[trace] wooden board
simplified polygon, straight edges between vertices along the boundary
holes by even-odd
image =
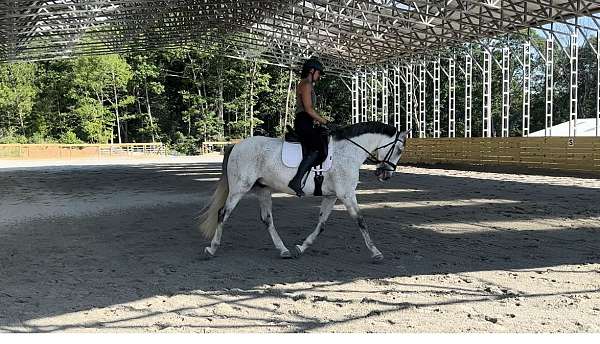
[[[487,165],[513,165],[517,166],[573,170],[600,173],[600,138],[593,137],[577,138],[573,141],[573,145],[569,147],[569,138],[564,137],[548,138],[528,138],[517,137],[513,138],[480,138],[408,139],[405,153],[400,161],[416,163],[447,163]]]

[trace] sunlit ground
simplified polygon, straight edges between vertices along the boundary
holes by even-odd
[[[0,330],[10,332],[32,331],[273,332],[314,331],[402,332],[513,331],[600,331],[600,236],[599,179],[590,179],[427,169],[403,166],[390,182],[378,183],[371,170],[363,170],[357,196],[373,238],[387,259],[380,265],[371,264],[359,230],[340,203],[336,205],[325,230],[312,248],[297,260],[281,260],[259,218],[256,200],[251,196],[241,202],[224,230],[223,244],[214,260],[199,261],[199,253],[208,241],[197,232],[195,218],[209,197],[221,170],[218,157],[210,160],[142,162],[100,166],[22,166],[0,169],[0,276]],[[273,215],[277,230],[289,248],[312,232],[318,216],[319,198],[302,199],[278,193],[273,198]]]

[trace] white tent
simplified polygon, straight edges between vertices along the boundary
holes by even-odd
[[[581,118],[577,119],[576,128],[576,137],[583,137],[596,136],[596,118]],[[551,127],[551,136],[549,133],[548,136],[559,137],[569,137],[569,121]],[[545,137],[545,130],[543,129],[529,134],[529,137]],[[599,132],[600,134],[600,127]]]

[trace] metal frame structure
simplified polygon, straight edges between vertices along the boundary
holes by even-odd
[[[381,88],[382,86],[381,95],[381,105],[382,103],[381,116],[382,116],[381,121],[387,125],[389,121],[388,115],[389,117],[389,72],[387,66],[382,70]]]
[[[369,120],[372,121],[376,121],[378,120],[377,115],[377,82],[376,84],[377,78],[377,71],[373,69],[370,73],[370,82],[366,83],[369,91],[370,99],[370,115]]]
[[[337,72],[347,74],[349,64],[356,66],[381,63],[393,58],[411,58],[436,55],[449,47],[505,33],[514,33],[526,28],[535,28],[551,22],[567,22],[571,18],[590,15],[600,10],[600,4],[595,0],[420,0],[405,1],[385,0],[286,0],[276,1],[218,0],[7,0],[0,3],[0,60],[37,59],[57,58],[79,54],[97,54],[178,46],[197,43],[215,50],[219,53],[247,57],[261,57],[277,64],[291,66],[314,52],[331,62]]]
[[[454,56],[448,58],[448,67],[447,71],[441,64],[440,66],[441,70],[446,76],[448,80],[448,137],[455,137],[456,128],[456,68]]]
[[[400,89],[402,76],[401,75],[401,70],[400,66],[393,66],[393,78],[392,82],[393,88],[393,123],[397,130],[401,130],[401,118],[400,116],[402,108],[401,105],[401,93]]]
[[[433,138],[441,138],[440,121],[440,75],[441,65],[440,58],[433,61],[433,73],[432,77],[433,81]]]
[[[501,125],[502,137],[509,137],[510,123],[510,48],[503,48],[502,53],[502,112]]]
[[[418,105],[419,119],[418,126],[419,138],[426,138],[426,65],[424,61],[418,65],[418,69],[419,73],[418,78],[419,91],[418,96]]]
[[[578,101],[577,97],[578,93],[578,47],[577,42],[578,36],[576,31],[571,35],[570,44],[570,105],[569,128],[569,136],[572,137],[576,136],[576,127],[578,112]]]
[[[522,62],[523,72],[523,91],[522,112],[523,110],[522,119],[522,136],[525,137],[529,135],[530,127],[531,94],[531,42],[526,42],[523,46],[523,58]]]
[[[483,56],[484,56],[483,69],[483,95],[482,99],[483,103],[482,106],[483,118],[482,122],[483,126],[482,130],[483,134],[483,137],[492,137],[492,113],[491,109],[492,85],[492,78],[491,74],[492,64],[492,56],[488,51],[484,51]]]
[[[361,117],[360,111],[361,107],[360,106],[360,86],[359,84],[360,80],[358,74],[354,74],[352,77],[351,93],[352,99],[352,123],[356,123],[360,122],[360,115]]]
[[[595,0],[262,0],[6,0],[0,2],[0,61],[57,59],[80,55],[138,51],[193,45],[219,55],[265,62],[294,69],[307,57],[315,55],[322,59],[330,74],[352,78],[352,121],[380,120],[389,121],[389,107],[391,102],[394,124],[399,127],[402,109],[400,91],[404,83],[405,94],[404,109],[406,113],[405,128],[417,130],[419,137],[427,137],[426,64],[433,61],[433,137],[441,137],[441,70],[448,78],[448,137],[456,137],[456,66],[461,70],[465,83],[463,135],[472,137],[473,63],[481,70],[484,84],[482,115],[484,137],[493,136],[492,91],[492,60],[502,69],[502,136],[509,137],[510,81],[511,55],[523,66],[523,136],[529,135],[531,83],[530,56],[537,48],[529,43],[528,32],[536,29],[547,37],[546,54],[540,54],[546,63],[546,129],[552,126],[554,81],[553,76],[555,43],[570,57],[570,133],[575,136],[577,116],[578,38],[587,39],[586,32],[593,32],[600,36],[600,2]],[[503,49],[501,63],[494,56],[498,36],[509,35],[521,37],[524,41],[523,54],[511,54],[509,48]],[[597,136],[600,131],[600,81],[597,93]],[[596,47],[598,74],[600,79],[600,48]],[[447,72],[441,65],[447,58],[449,62]],[[588,22],[578,21],[582,17],[591,18]],[[463,68],[459,62],[462,55],[465,59]],[[417,120],[418,128],[413,128],[413,119]],[[394,70],[391,80],[388,69]]]
[[[413,120],[413,116],[415,115],[414,110],[414,81],[413,66],[414,65],[410,64],[405,67],[406,75],[405,79],[406,103],[406,119],[405,121],[406,125],[405,130],[409,131],[407,136],[412,138]]]
[[[545,74],[545,136],[552,136],[551,130],[553,123],[554,81],[554,39],[552,37],[546,40]]]
[[[471,55],[466,54],[465,57],[465,67],[464,71],[465,79],[465,93],[464,100],[465,98],[464,121],[464,137],[472,137],[472,70],[473,65]]]
[[[361,77],[361,96],[362,94],[361,101],[362,106],[360,114],[361,113],[362,122],[367,121],[367,73],[363,71],[360,75]]]

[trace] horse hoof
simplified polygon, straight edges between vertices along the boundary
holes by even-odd
[[[298,245],[294,245],[291,251],[292,258],[299,258],[302,254],[302,252],[299,246]]]
[[[381,253],[376,255],[371,258],[372,262],[372,263],[376,264],[381,263],[384,259],[383,253],[382,255]]]
[[[287,250],[280,253],[280,258],[286,259],[293,258],[292,255],[289,250]]]
[[[214,255],[213,255],[208,251],[208,247],[205,247],[203,251],[200,254],[200,260],[208,260],[214,257]]]

